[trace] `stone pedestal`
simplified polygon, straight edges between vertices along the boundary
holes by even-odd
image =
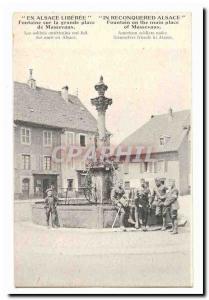
[[[95,166],[91,167],[92,181],[92,185],[94,190],[95,190],[97,202],[99,204],[106,204],[111,203],[111,197],[110,197],[112,185],[112,172],[110,168],[102,165],[103,166]]]
[[[102,147],[109,146],[110,141],[109,138],[110,136],[106,129],[105,118],[106,111],[108,106],[112,104],[112,99],[105,97],[105,92],[109,87],[103,82],[103,78],[101,75],[99,83],[95,85],[95,89],[98,93],[98,97],[91,99],[92,106],[95,106],[98,113],[97,123],[98,135],[97,145],[95,145],[96,149],[101,151]],[[90,170],[92,175],[93,188],[96,187],[96,193],[97,203],[103,204],[107,203],[111,203],[110,195],[112,186],[112,172],[111,168],[105,165],[104,161],[101,161],[101,165],[98,166],[97,162],[91,166]]]

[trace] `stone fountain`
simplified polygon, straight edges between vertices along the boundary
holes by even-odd
[[[110,144],[110,135],[106,128],[105,120],[107,108],[112,104],[112,99],[105,97],[105,93],[108,87],[103,81],[103,77],[101,75],[99,83],[95,84],[95,89],[98,93],[98,97],[91,99],[91,104],[96,107],[98,113],[97,124],[97,134],[95,138],[95,147],[96,159],[89,162],[88,168],[87,168],[91,178],[91,185],[90,190],[96,191],[93,198],[93,193],[90,193],[90,197],[95,199],[89,199],[90,201],[86,203],[62,205],[58,205],[57,208],[60,224],[62,227],[87,228],[103,228],[112,226],[117,211],[112,204],[110,196],[113,182],[114,168],[113,164],[111,161],[104,159],[100,156],[103,147],[108,147]],[[32,206],[32,214],[33,222],[40,225],[46,225],[46,220],[45,215],[44,204],[39,203]],[[118,219],[114,226],[117,227],[119,223]]]

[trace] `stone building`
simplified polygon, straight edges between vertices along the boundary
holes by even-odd
[[[93,143],[95,134],[97,129],[97,124],[95,119],[82,103],[78,97],[70,94],[66,85],[61,92],[40,87],[36,85],[36,81],[32,77],[32,70],[29,79],[27,83],[14,82],[14,165],[15,169],[14,176],[14,191],[16,199],[20,199],[38,197],[43,197],[44,192],[52,183],[59,192],[68,187],[71,189],[78,189],[82,183],[85,166],[79,157],[68,161],[65,159],[67,151],[71,145],[76,145],[85,149],[89,144]],[[57,150],[59,160],[54,160],[53,156]],[[64,156],[62,150],[64,148]]]
[[[129,146],[134,147],[139,146],[144,150],[144,154],[142,153],[142,159],[136,162],[136,155],[131,154],[129,162],[123,161],[120,165],[120,174],[126,188],[135,187],[139,186],[141,178],[145,178],[150,184],[151,189],[154,185],[154,177],[167,178],[175,178],[177,187],[179,188],[181,195],[190,193],[191,183],[191,163],[190,130],[190,111],[188,110],[173,112],[171,108],[167,114],[151,116],[150,120],[125,139],[124,139],[120,145],[123,149],[123,151],[127,150]]]

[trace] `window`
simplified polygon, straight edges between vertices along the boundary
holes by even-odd
[[[24,144],[29,144],[27,145],[31,144],[31,130],[28,128],[21,128],[21,143]]]
[[[160,139],[160,145],[164,145],[168,143],[170,140],[170,136],[163,135],[165,136],[161,136]]]
[[[128,174],[129,172],[129,164],[128,163],[124,163],[123,166],[123,170],[124,174]]]
[[[67,187],[69,191],[72,191],[73,189],[73,179],[67,179]]]
[[[140,162],[140,173],[148,172],[152,172],[152,162]]]
[[[52,160],[51,156],[44,156],[44,170],[51,170]]]
[[[86,174],[80,174],[79,182],[80,180],[79,184],[80,182],[79,187],[84,187],[86,184]]]
[[[143,173],[144,172],[144,168],[142,167],[144,167],[144,163],[142,162],[138,163],[141,165],[139,165],[140,167],[140,173]]]
[[[72,132],[66,132],[67,141],[67,145],[73,145],[74,143],[74,133]]]
[[[164,172],[164,160],[159,160],[157,165],[158,167],[157,168],[157,172],[161,173]]]
[[[164,145],[165,144],[164,141],[164,137],[160,137],[160,145]]]
[[[144,172],[147,172],[148,170],[148,162],[144,162]]]
[[[152,162],[148,162],[148,172],[151,173],[153,172],[153,163]]]
[[[157,162],[155,160],[154,165],[154,173],[157,173]]]
[[[80,145],[81,147],[85,147],[86,145],[86,136],[81,134],[80,135]]]
[[[52,146],[52,132],[50,131],[43,131],[43,142],[44,146]]]
[[[22,157],[22,161],[23,169],[26,170],[30,170],[31,166],[31,160],[30,155],[27,155],[23,154]]]

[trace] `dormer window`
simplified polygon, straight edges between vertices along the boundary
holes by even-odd
[[[170,136],[163,135],[165,136],[161,136],[160,139],[160,145],[164,145],[168,143],[170,140]]]

